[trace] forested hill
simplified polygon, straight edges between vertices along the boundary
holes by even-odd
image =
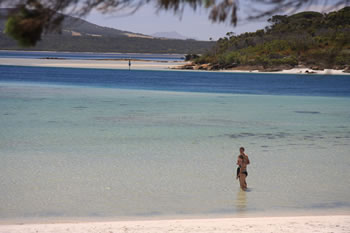
[[[141,53],[203,53],[213,46],[214,42],[205,41],[187,40],[156,38],[151,36],[100,26],[75,17],[65,16],[62,26],[61,34],[57,33],[50,33],[43,36],[41,41],[34,47],[26,48],[28,50],[62,51],[83,52],[108,52]],[[4,34],[5,23],[7,14],[10,9],[0,8],[0,49],[15,50],[23,50],[23,48],[19,47],[17,42],[13,39]]]
[[[196,59],[195,64],[207,64],[198,68],[209,69],[226,69],[238,67],[248,69],[271,70],[276,70],[292,68],[297,66],[318,69],[330,68],[339,69],[344,69],[350,65],[350,7],[346,7],[341,10],[324,14],[316,12],[302,12],[290,16],[280,15],[274,16],[268,20],[271,25],[261,30],[255,32],[236,35],[232,33],[227,33],[225,37],[219,39],[215,47],[209,52]]]

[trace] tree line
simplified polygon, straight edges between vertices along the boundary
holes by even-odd
[[[269,20],[270,26],[255,32],[249,32],[237,35],[229,31],[225,37],[219,39],[213,48],[197,58],[193,59],[196,64],[210,64],[217,69],[237,67],[238,66],[255,66],[267,69],[291,68],[299,65],[312,66],[316,69],[332,68],[343,69],[350,64],[350,7],[346,7],[341,10],[323,14],[316,12],[302,12],[290,16],[282,15],[278,15],[272,16]]]

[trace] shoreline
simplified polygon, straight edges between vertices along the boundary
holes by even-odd
[[[247,233],[260,232],[289,232],[293,233],[298,232],[350,232],[350,215],[327,215],[323,216],[305,216],[283,217],[239,217],[221,218],[181,219],[145,220],[100,221],[82,222],[50,223],[28,224],[23,223],[0,225],[0,232],[15,233],[37,232],[44,233],[54,232],[58,233],[63,232],[73,232],[77,233],[90,232],[104,232],[108,233],[115,232],[126,232],[155,233],[184,232],[188,233],[211,232],[235,232],[242,231]]]
[[[210,69],[209,64],[197,65],[190,62],[186,62],[188,63],[172,68],[176,70],[197,71],[217,72],[234,73],[249,73],[272,74],[289,74],[312,75],[350,75],[350,72],[343,72],[347,69],[324,69],[320,70],[304,67],[296,67],[289,69],[276,69],[272,68],[264,70],[260,70],[255,67],[244,66],[226,69]]]
[[[233,73],[241,73],[264,74],[290,74],[307,76],[324,75],[343,75],[350,76],[350,73],[344,73],[343,70],[326,69],[322,71],[305,68],[296,68],[274,72],[268,71],[264,72],[257,70],[244,70],[246,69],[239,70],[235,69],[227,70],[204,70],[182,69],[181,67],[189,63],[186,62],[176,61],[161,61],[143,60],[133,59],[131,66],[131,70],[152,70],[156,71],[201,72]],[[128,62],[129,59],[86,59],[82,60],[74,59],[57,59],[35,58],[0,58],[0,65],[19,66],[42,67],[69,68],[80,68],[103,69],[110,69],[127,70],[129,69]],[[307,69],[310,72],[305,73]]]
[[[333,208],[293,210],[292,209],[286,210],[269,210],[251,211],[245,210],[229,213],[212,213],[190,214],[176,214],[142,215],[127,215],[105,216],[51,216],[14,217],[0,218],[0,228],[4,225],[42,224],[87,223],[114,222],[156,221],[170,221],[175,220],[194,221],[206,219],[208,220],[223,219],[250,219],[273,218],[294,218],[313,217],[338,216],[350,216],[350,209],[343,207],[339,207],[334,209]]]

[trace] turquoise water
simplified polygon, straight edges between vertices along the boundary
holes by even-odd
[[[16,83],[0,83],[0,219],[22,218],[131,217],[148,217],[202,215],[238,215],[305,212],[314,211],[325,213],[350,212],[350,114],[349,97],[261,95],[179,92],[81,87]],[[251,161],[248,179],[249,192],[241,192],[234,175],[237,153],[239,146],[245,146]]]

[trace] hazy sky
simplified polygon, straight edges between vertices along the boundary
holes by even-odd
[[[204,9],[198,9],[194,11],[190,8],[186,8],[182,15],[176,14],[176,15],[171,11],[163,11],[157,12],[155,7],[152,7],[152,5],[148,4],[139,9],[137,12],[131,15],[127,15],[120,13],[113,15],[105,15],[95,12],[90,13],[86,19],[90,22],[100,25],[128,31],[146,34],[152,34],[158,32],[164,32],[175,31],[187,37],[203,40],[209,40],[210,37],[217,39],[225,35],[227,32],[231,31],[238,33],[249,31],[253,31],[265,27],[267,24],[266,20],[262,20],[259,22],[241,22],[235,27],[227,23],[212,23],[208,18],[208,12]]]
[[[91,13],[85,18],[90,22],[100,25],[133,32],[147,34],[152,34],[158,32],[164,32],[175,31],[187,37],[203,40],[207,40],[211,37],[216,40],[217,39],[224,36],[227,32],[232,31],[238,34],[243,32],[256,31],[257,29],[261,29],[268,25],[267,19],[262,19],[258,21],[251,22],[244,19],[247,15],[247,9],[251,6],[241,6],[239,13],[239,24],[235,27],[227,23],[211,23],[208,17],[208,11],[205,9],[198,9],[195,11],[188,7],[185,10],[182,15],[176,15],[171,11],[163,11],[157,12],[155,7],[150,3],[149,3],[138,10],[136,13],[129,15],[125,12],[120,12],[117,14],[112,15],[110,14],[106,15],[96,12]],[[321,11],[321,6],[309,6],[307,10]]]

